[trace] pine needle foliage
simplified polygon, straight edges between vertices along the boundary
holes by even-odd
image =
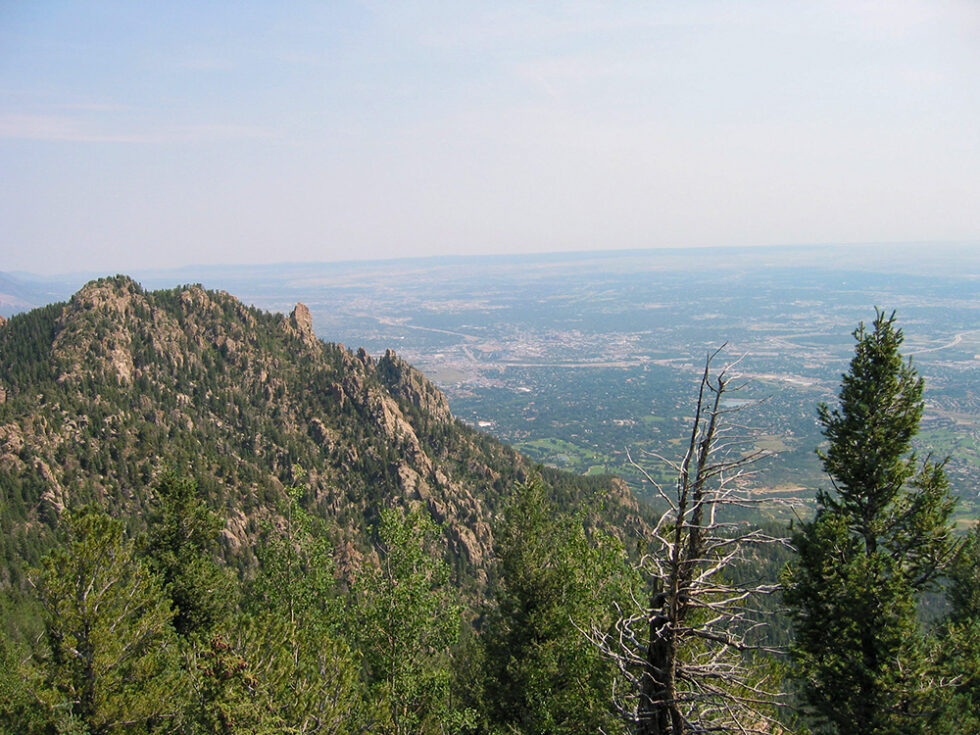
[[[841,383],[838,406],[820,405],[818,415],[828,446],[818,452],[834,489],[818,492],[816,518],[800,525],[793,539],[799,558],[787,569],[785,596],[793,619],[795,673],[809,717],[820,732],[871,735],[926,733],[932,691],[941,684],[931,676],[926,635],[915,614],[919,595],[934,586],[956,550],[949,519],[953,508],[942,461],[919,460],[912,446],[923,412],[923,382],[912,365],[900,356],[903,334],[895,325],[895,315],[878,310],[870,330],[862,322],[854,332],[855,354]]]

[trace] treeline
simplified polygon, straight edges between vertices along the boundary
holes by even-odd
[[[258,566],[241,579],[217,560],[220,519],[207,506],[194,481],[171,473],[155,489],[145,532],[128,535],[120,522],[92,504],[67,513],[59,544],[30,575],[30,594],[6,598],[0,664],[0,731],[12,733],[281,733],[598,732],[616,725],[607,696],[615,673],[609,662],[584,642],[579,629],[606,619],[634,586],[621,543],[585,525],[582,518],[562,515],[539,480],[519,485],[505,508],[497,542],[499,574],[492,584],[494,602],[467,616],[437,546],[438,531],[426,514],[390,509],[381,513],[375,550],[345,582],[337,572],[326,523],[302,509],[303,487],[292,488],[281,500],[281,524],[268,526],[256,551]]]

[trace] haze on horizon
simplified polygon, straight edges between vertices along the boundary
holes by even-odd
[[[776,1],[501,3],[376,2],[218,3],[41,2],[0,3],[0,271],[120,271],[188,265],[350,260],[433,255],[809,243],[980,241],[980,5],[970,0],[831,0],[809,3]]]

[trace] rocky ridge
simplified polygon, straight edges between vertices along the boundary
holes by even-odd
[[[171,466],[194,476],[225,518],[225,555],[244,565],[263,524],[275,519],[284,488],[298,482],[307,487],[303,502],[335,527],[339,559],[346,569],[356,569],[381,506],[422,507],[443,526],[447,551],[458,574],[478,587],[485,583],[492,566],[494,517],[512,485],[534,470],[522,455],[453,419],[445,395],[389,349],[380,359],[317,339],[308,308],[299,303],[288,317],[247,307],[228,294],[191,286],[148,293],[132,280],[119,276],[89,283],[67,302],[15,317],[0,327],[0,481],[6,512],[0,519],[5,538],[43,537],[67,508],[94,500],[138,522],[154,479]],[[639,521],[637,504],[618,480],[594,481],[552,473],[558,493],[570,504],[604,495],[606,521],[620,532]],[[6,558],[33,561],[32,544],[9,544],[1,550]]]

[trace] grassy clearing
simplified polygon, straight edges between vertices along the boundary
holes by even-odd
[[[596,461],[602,459],[591,448],[586,449],[565,440],[549,437],[514,444],[518,450],[534,460],[582,474],[587,474],[593,466],[599,466]]]
[[[655,415],[645,415],[638,418],[643,424],[657,424],[666,422],[667,418],[663,416]]]
[[[789,451],[794,447],[783,437],[770,435],[759,438],[755,443],[756,449],[763,451],[778,453]]]
[[[965,518],[958,518],[955,522],[954,530],[965,532],[969,531],[980,523],[977,519]]]

